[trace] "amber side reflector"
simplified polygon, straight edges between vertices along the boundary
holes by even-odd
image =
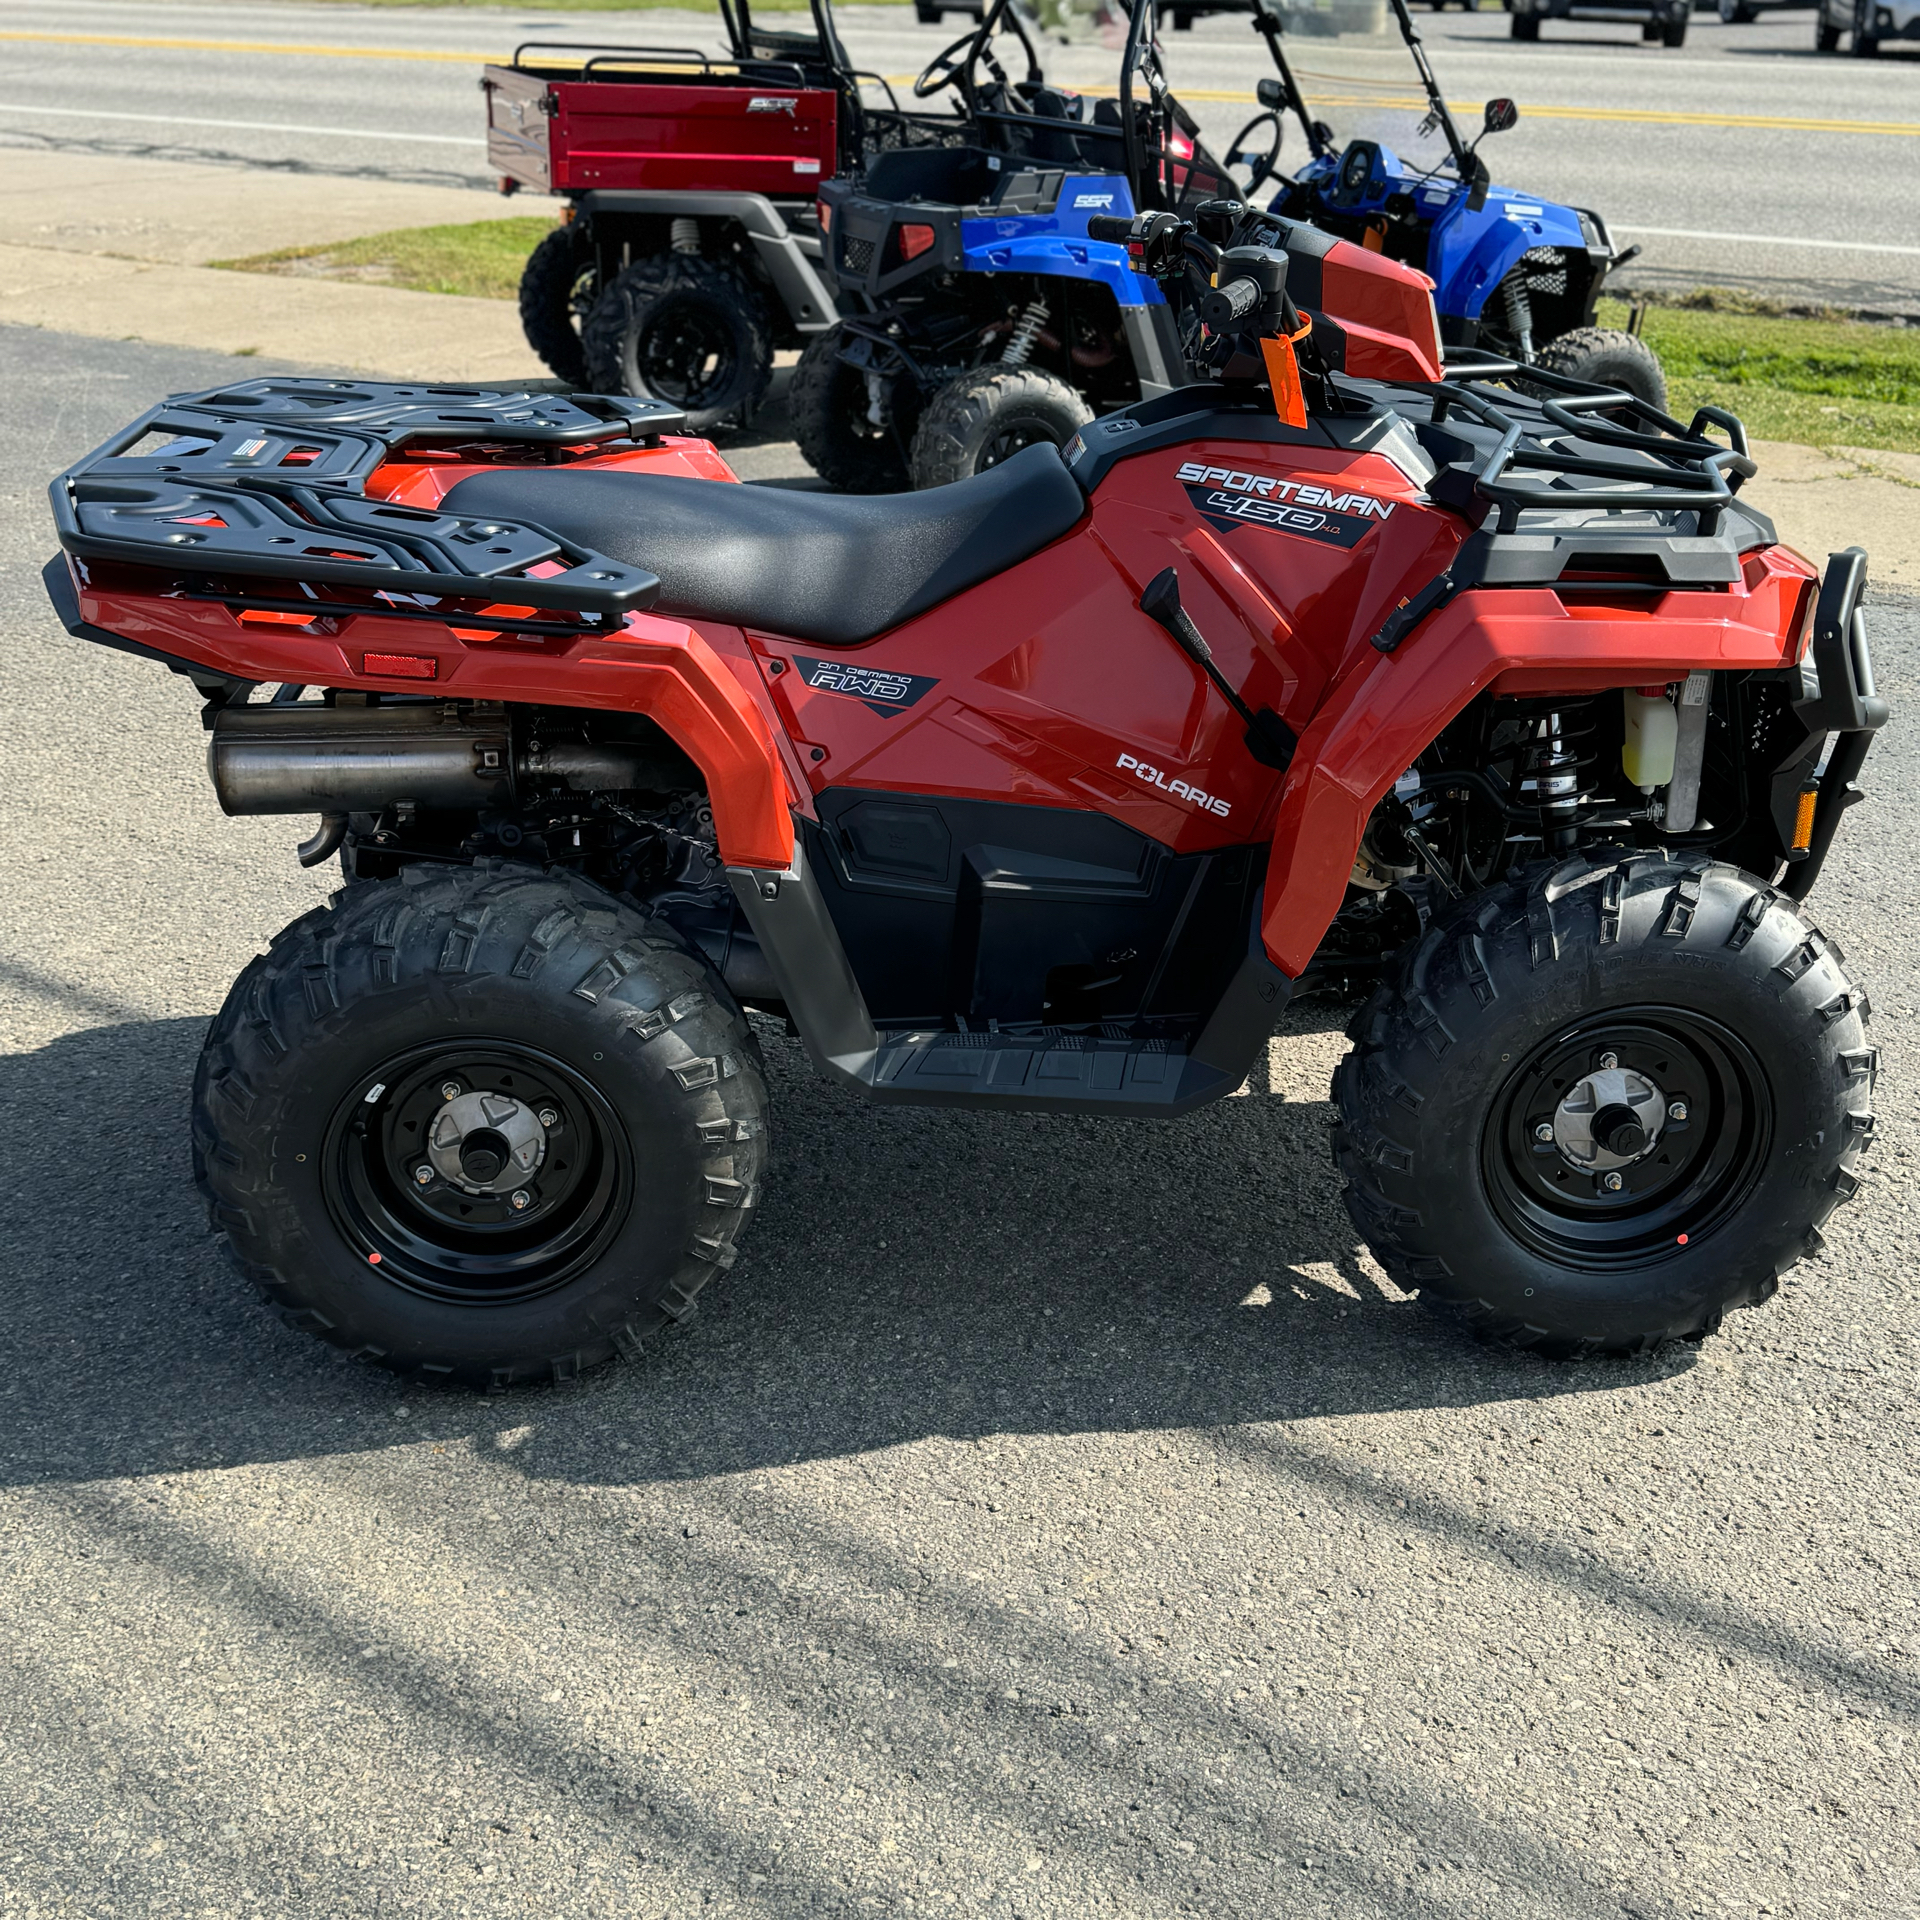
[[[932,248],[935,243],[936,235],[933,226],[915,223],[902,225],[899,230],[902,259],[910,262]]]
[[[434,657],[370,652],[362,656],[362,672],[369,675],[425,680],[435,679],[437,672],[437,661]]]
[[[1797,800],[1792,847],[1794,852],[1804,854],[1809,850],[1818,796],[1817,786],[1810,784],[1800,791]]]

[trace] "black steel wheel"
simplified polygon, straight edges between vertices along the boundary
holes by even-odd
[[[1640,1351],[1713,1332],[1727,1309],[1770,1299],[1782,1273],[1821,1246],[1820,1226],[1854,1192],[1873,1126],[1870,1103],[1877,1058],[1865,1038],[1866,1000],[1844,973],[1840,955],[1783,894],[1732,867],[1623,854],[1571,860],[1470,896],[1438,917],[1349,1028],[1356,1045],[1335,1074],[1335,1152],[1351,1217],[1392,1281],[1493,1339],[1559,1357]]]
[[[492,862],[359,883],[289,928],[241,974],[210,1031],[194,1087],[195,1168],[217,1226],[244,1272],[295,1327],[389,1370],[495,1389],[534,1379],[569,1379],[687,1315],[704,1282],[731,1262],[765,1155],[766,1097],[757,1048],[736,1003],[705,961],[665,925],[580,880]]]
[[[321,1175],[328,1206],[347,1238],[388,1282],[434,1299],[480,1305],[532,1298],[560,1286],[591,1264],[617,1230],[632,1200],[636,1168],[625,1126],[600,1090],[560,1059],[510,1042],[428,1045],[382,1063],[343,1099],[328,1130]]]
[[[1704,1242],[1748,1198],[1771,1141],[1772,1095],[1758,1062],[1743,1040],[1717,1022],[1679,1007],[1609,1010],[1547,1040],[1513,1073],[1484,1132],[1481,1170],[1496,1213],[1513,1237],[1549,1259],[1591,1269],[1623,1269],[1666,1259],[1675,1247]]]
[[[595,389],[663,401],[686,410],[690,431],[701,434],[748,424],[768,389],[772,372],[772,330],[762,295],[731,268],[693,254],[669,253],[636,261],[613,279],[595,304],[583,327],[583,343]]]

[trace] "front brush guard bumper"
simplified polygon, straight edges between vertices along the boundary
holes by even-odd
[[[1855,783],[1875,734],[1890,716],[1889,705],[1875,688],[1862,603],[1868,556],[1857,546],[1830,556],[1815,611],[1811,644],[1799,671],[1802,691],[1792,708],[1807,734],[1773,773],[1769,801],[1787,863],[1782,889],[1795,900],[1804,899],[1815,884],[1846,809],[1865,796]],[[1815,796],[1811,829],[1803,848],[1795,846],[1801,797],[1811,790]],[[1831,735],[1831,750],[1819,765]]]

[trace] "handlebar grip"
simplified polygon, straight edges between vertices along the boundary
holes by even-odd
[[[1127,243],[1133,236],[1134,222],[1130,216],[1094,215],[1088,218],[1087,231],[1089,239]]]
[[[1211,333],[1222,334],[1232,331],[1262,303],[1263,292],[1253,280],[1242,277],[1227,282],[1208,293],[1201,305],[1200,318]]]

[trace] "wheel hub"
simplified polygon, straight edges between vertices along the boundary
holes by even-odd
[[[1629,1166],[1651,1152],[1659,1140],[1666,1121],[1667,1099],[1662,1089],[1644,1073],[1616,1065],[1596,1069],[1578,1080],[1561,1099],[1552,1116],[1553,1142],[1568,1163],[1583,1173],[1603,1173]]]
[[[435,1115],[428,1137],[428,1158],[437,1175],[471,1195],[498,1195],[519,1188],[537,1171],[546,1153],[546,1131],[533,1109],[502,1091],[465,1091],[446,1102]]]

